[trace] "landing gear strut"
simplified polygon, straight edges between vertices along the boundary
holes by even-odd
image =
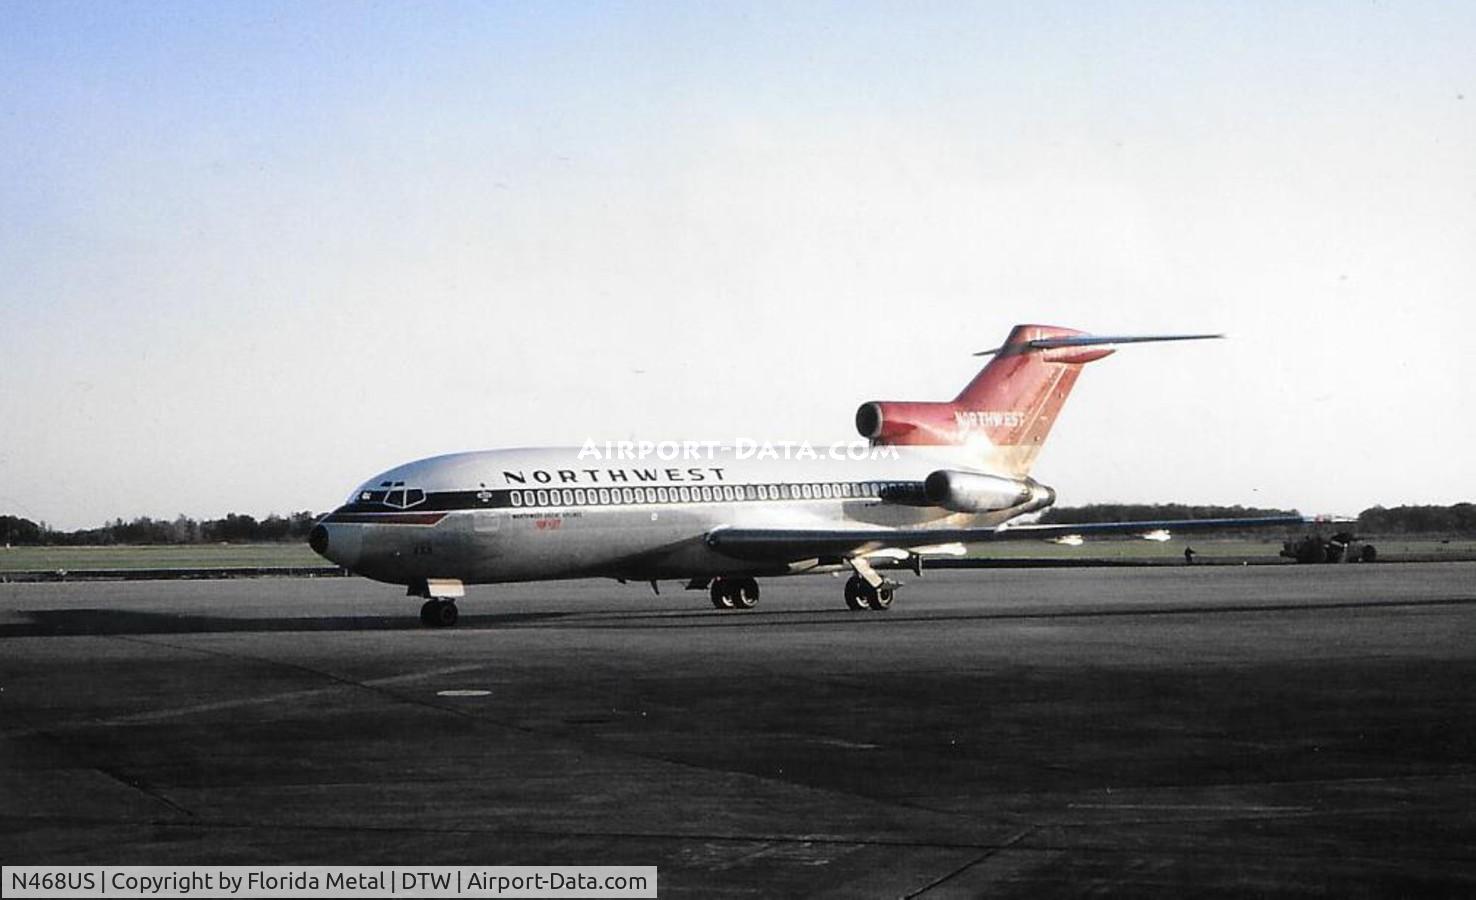
[[[753,608],[759,600],[760,591],[756,580],[750,577],[724,578],[714,578],[709,588],[711,601],[714,607],[720,609],[735,609],[748,610]]]
[[[448,627],[454,625],[460,616],[454,601],[434,598],[424,603],[420,611],[420,618],[422,623],[434,627]]]

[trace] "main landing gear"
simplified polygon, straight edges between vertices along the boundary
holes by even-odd
[[[436,598],[432,598],[426,601],[420,609],[420,619],[423,624],[436,627],[448,627],[456,624],[459,617],[458,610],[454,601]]]
[[[851,576],[846,582],[844,591],[846,605],[853,611],[869,610],[887,610],[892,604],[894,596],[894,586],[887,582],[874,586],[858,574]]]
[[[735,578],[714,578],[709,587],[711,602],[715,608],[727,610],[731,609],[750,610],[758,603],[760,592],[756,580],[750,577],[737,577]]]

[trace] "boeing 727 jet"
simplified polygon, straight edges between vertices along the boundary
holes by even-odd
[[[1117,344],[1214,338],[1220,335],[1100,336],[1054,326],[1018,325],[1000,347],[981,353],[991,359],[953,400],[934,402],[871,401],[855,412],[863,453],[834,446],[797,454],[767,446],[747,448],[690,445],[663,452],[631,442],[576,447],[503,449],[438,456],[402,465],[369,479],[310,532],[312,549],[355,574],[407,587],[409,595],[424,599],[420,617],[427,625],[452,626],[465,585],[595,577],[648,581],[678,579],[707,592],[715,608],[747,610],[759,602],[759,578],[848,571],[843,600],[851,610],[886,610],[898,585],[878,569],[920,568],[930,556],[961,554],[969,543],[1027,539],[1061,540],[1105,532],[1161,536],[1163,531],[1302,523],[1301,517],[1180,520],[1081,525],[1008,524],[1055,503],[1055,491],[1030,477],[1031,468],[1083,366],[1113,353]]]

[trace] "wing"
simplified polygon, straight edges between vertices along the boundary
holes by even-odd
[[[890,548],[912,548],[959,543],[965,544],[1015,540],[1045,540],[1072,535],[1142,534],[1160,530],[1196,532],[1220,529],[1300,526],[1328,520],[1294,516],[1170,520],[1064,525],[1023,525],[992,528],[938,529],[934,528],[825,530],[784,529],[718,528],[708,533],[703,540],[713,550],[736,559],[793,561],[815,558],[848,558]]]

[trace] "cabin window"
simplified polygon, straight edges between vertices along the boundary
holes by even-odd
[[[512,491],[510,495],[511,506],[518,507],[522,505],[520,492]]]
[[[827,483],[821,486],[823,498],[828,499],[833,498],[833,488],[831,484]]]
[[[548,491],[541,489],[536,492],[537,506],[546,506],[548,503]]]

